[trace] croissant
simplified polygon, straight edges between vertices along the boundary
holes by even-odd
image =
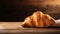
[[[37,11],[33,13],[33,15],[27,17],[22,24],[23,27],[48,27],[54,25],[55,23],[54,19],[50,16],[46,14],[44,14],[40,11]]]

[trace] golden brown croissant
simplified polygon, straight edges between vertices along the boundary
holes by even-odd
[[[38,12],[34,12],[33,15],[30,16],[26,18],[22,24],[23,27],[47,27],[51,26],[55,24],[54,19],[50,16],[46,14],[44,14],[40,11],[36,11]]]

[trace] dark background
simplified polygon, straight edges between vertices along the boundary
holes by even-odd
[[[60,12],[60,9],[59,8],[60,8],[60,6],[57,5],[57,6],[54,7],[55,6],[47,5],[45,7],[42,7],[42,5],[39,4],[43,1],[37,1],[37,0],[34,0],[32,1],[32,0],[0,0],[0,21],[2,21],[2,22],[8,22],[8,21],[11,22],[12,21],[12,22],[17,22],[17,21],[24,21],[25,18],[30,15],[32,15],[33,12],[37,11],[37,10],[41,10],[43,12],[52,16],[54,19],[59,19],[60,18],[60,13],[59,12]],[[54,11],[57,11],[53,13],[50,13],[51,11],[53,12]],[[56,13],[58,11],[58,13]],[[57,7],[58,6],[58,7]]]

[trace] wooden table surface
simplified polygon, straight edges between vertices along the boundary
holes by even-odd
[[[2,33],[2,34],[6,34],[6,33],[13,34],[14,33],[14,34],[52,34],[54,33],[57,34],[60,33],[60,28],[19,28],[19,29],[16,29],[14,27],[11,26],[13,29],[2,29],[0,28],[0,33]],[[10,25],[14,25],[14,23],[16,24],[17,27],[17,24],[20,24],[21,22],[0,22],[0,27],[1,27],[1,24],[5,25],[4,24],[10,24]],[[11,23],[13,23],[11,24]],[[16,24],[16,23],[18,23]],[[5,26],[6,27],[6,26]]]
[[[19,34],[17,33],[24,34],[34,34],[32,33],[36,34],[38,33],[39,34],[51,34],[56,33],[54,34],[60,33],[60,29],[58,27],[57,29],[53,28],[23,28],[25,29],[13,30],[0,30],[0,33],[4,34],[5,33],[9,33],[13,34],[11,33]]]

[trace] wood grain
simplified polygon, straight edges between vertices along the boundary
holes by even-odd
[[[53,33],[59,33],[60,32],[60,28],[23,28],[19,27],[22,25],[19,25],[23,22],[0,22],[0,33],[4,33],[3,34],[7,33],[11,33],[12,34],[12,33],[19,34],[17,33],[22,34],[34,34],[32,33],[37,34],[38,33],[39,34],[43,34],[46,33],[46,34],[50,33],[48,34]],[[2,28],[1,29],[1,27],[2,27]]]
[[[22,28],[21,25],[22,22],[0,22],[0,29],[4,29],[2,30],[7,29],[18,29]]]

